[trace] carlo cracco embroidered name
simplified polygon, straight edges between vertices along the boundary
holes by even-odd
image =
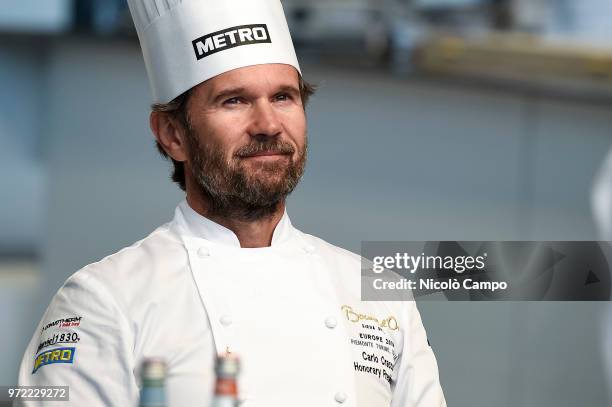
[[[361,314],[354,311],[352,307],[344,304],[341,308],[345,315],[347,319],[351,322],[356,323],[360,321],[373,321],[377,323],[379,327],[383,328],[387,328],[391,330],[399,330],[399,325],[396,318],[394,316],[390,316],[384,319],[380,320],[378,318],[364,314]]]
[[[413,274],[419,269],[453,270],[459,274],[465,271],[477,270],[482,271],[485,267],[485,261],[487,257],[487,252],[480,256],[436,256],[421,254],[417,256],[412,256],[405,252],[403,253],[397,253],[393,256],[375,256],[372,260],[372,271],[377,274],[381,273],[386,270],[406,270]]]

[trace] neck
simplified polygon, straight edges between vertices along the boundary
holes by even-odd
[[[285,201],[283,200],[276,205],[272,211],[264,216],[253,219],[249,219],[229,214],[220,213],[214,209],[207,197],[202,197],[195,194],[190,194],[188,189],[187,197],[187,201],[191,208],[201,215],[231,230],[237,237],[242,248],[254,248],[267,247],[271,245],[273,233],[276,227],[283,215],[285,210]]]

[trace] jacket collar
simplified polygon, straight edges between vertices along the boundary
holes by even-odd
[[[175,211],[175,219],[182,223],[187,232],[195,237],[202,238],[217,244],[240,248],[240,243],[234,232],[227,228],[201,215],[189,206],[186,200],[182,200],[177,207]],[[288,216],[286,209],[284,213],[273,233],[271,245],[275,246],[288,240],[293,234],[294,229]]]

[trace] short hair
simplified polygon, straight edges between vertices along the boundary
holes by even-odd
[[[191,94],[194,88],[191,88],[167,103],[155,103],[151,105],[152,112],[166,113],[179,122],[182,127],[186,130],[191,130],[191,123],[187,108]],[[185,172],[183,163],[175,160],[169,156],[160,143],[156,139],[156,147],[161,156],[168,160],[172,160],[173,168],[171,176],[171,180],[179,185],[184,192],[186,189]],[[310,97],[316,92],[316,86],[304,80],[299,74],[299,88],[302,104],[305,109]]]

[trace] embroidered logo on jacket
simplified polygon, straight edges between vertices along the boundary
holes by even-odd
[[[76,317],[62,318],[49,323],[42,328],[41,332],[43,332],[49,328],[60,325],[58,326],[61,328],[72,327],[76,327],[80,326],[80,321],[81,323],[82,317],[80,316],[74,316]]]
[[[381,320],[373,316],[356,312],[350,305],[344,305],[340,308],[347,320],[354,324],[354,329],[351,329],[349,338],[353,355],[353,368],[355,372],[368,376],[373,376],[385,383],[387,386],[391,386],[393,381],[393,373],[398,356],[395,347],[395,339],[392,332],[400,329],[398,323],[394,316],[390,316]]]
[[[60,363],[73,363],[76,350],[74,347],[65,347],[63,348],[51,349],[43,352],[36,356],[34,362],[34,368],[32,374],[36,373],[37,370],[43,366],[51,364]]]
[[[378,318],[364,314],[361,314],[354,311],[352,307],[344,304],[341,308],[343,312],[348,320],[355,323],[362,321],[372,321],[377,323],[379,327],[384,328],[386,327],[392,331],[399,329],[399,325],[396,318],[394,316],[390,316],[384,319],[380,320]]]
[[[77,332],[58,332],[51,337],[41,342],[38,347],[37,353],[41,351],[42,349],[59,344],[77,343],[81,340]]]

